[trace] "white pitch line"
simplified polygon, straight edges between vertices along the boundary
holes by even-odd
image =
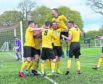
[[[6,53],[12,56],[12,57],[17,58],[15,57],[14,57],[15,56],[8,52]]]
[[[58,83],[46,76],[42,76],[45,78],[54,84],[58,84]],[[38,72],[42,77],[41,71],[40,73],[38,70]]]

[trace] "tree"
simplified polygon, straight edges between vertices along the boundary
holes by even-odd
[[[52,18],[51,9],[45,6],[42,6],[37,8],[31,12],[31,19],[35,21],[34,22],[38,23],[39,26],[42,26],[45,22],[45,21],[49,20],[47,21],[51,21]]]
[[[31,13],[32,9],[36,7],[36,3],[33,1],[28,0],[24,0],[24,1],[19,3],[18,6],[19,10],[20,9],[22,13],[22,20],[25,20],[27,23],[28,19],[30,19],[29,15],[30,17],[30,11]]]
[[[22,13],[19,11],[5,11],[0,17],[0,25],[8,25],[8,26],[12,24],[13,23],[19,22],[22,18]]]
[[[97,32],[96,30],[90,31],[87,32],[87,37],[90,38],[95,38],[96,34],[97,35],[103,36],[103,28],[100,28]]]
[[[102,15],[103,15],[103,0],[88,0],[87,5],[89,5],[92,9],[93,11]]]

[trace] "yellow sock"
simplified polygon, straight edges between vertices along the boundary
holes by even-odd
[[[28,67],[29,61],[24,61],[21,67],[21,71],[25,71],[24,70],[27,65]]]
[[[59,60],[56,62],[57,66],[57,70],[61,69],[60,68],[60,60]]]
[[[33,63],[31,60],[30,63],[28,65],[27,70],[29,71]]]
[[[36,70],[37,70],[38,62],[39,61],[33,60],[32,68]]]
[[[51,63],[49,59],[47,59],[46,62],[48,69],[51,69]]]
[[[71,59],[69,59],[67,63],[67,68],[71,69],[70,68],[71,64]]]
[[[55,68],[55,62],[51,61],[51,70],[53,71]]]
[[[41,63],[41,72],[44,72],[44,63]]]
[[[68,43],[66,43],[66,50],[68,50]]]
[[[35,69],[36,71],[39,67],[39,61],[37,61],[36,69]]]
[[[76,59],[77,69],[80,70],[80,62],[81,61],[77,60]]]
[[[103,62],[103,58],[100,58],[98,63],[98,67],[100,67],[101,63]]]

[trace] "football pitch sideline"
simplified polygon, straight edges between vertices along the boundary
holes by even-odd
[[[74,58],[72,61],[70,70],[70,74],[68,75],[64,75],[66,71],[67,67],[67,64],[68,56],[65,56],[65,58],[61,58],[61,72],[64,74],[60,74],[58,77],[48,76],[50,78],[59,84],[102,84],[103,82],[103,64],[101,65],[100,70],[93,70],[92,67],[96,66],[98,62],[100,56],[101,50],[101,48],[81,48],[81,53],[82,55],[80,57],[81,70],[82,74],[77,74],[77,68]],[[54,84],[52,83],[48,80],[46,80],[43,76],[37,75],[39,76],[28,76],[24,78],[23,77],[19,77],[18,74],[21,67],[21,63],[22,64],[20,61],[16,61],[15,53],[14,52],[8,53],[4,52],[0,52],[0,84]],[[45,71],[47,71],[47,67],[46,67],[47,65],[45,64]],[[39,70],[37,71],[40,71],[40,67],[39,65]]]

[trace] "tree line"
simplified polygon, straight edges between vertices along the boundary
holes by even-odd
[[[43,25],[46,20],[51,21],[52,18],[51,9],[45,6],[42,6],[38,7],[38,6],[35,2],[30,0],[26,0],[25,2],[25,0],[21,2],[18,4],[19,11],[15,10],[9,11],[5,11],[4,13],[0,15],[0,25],[8,25],[8,26],[12,24],[13,23],[20,22],[18,21],[23,21],[23,28],[25,29],[27,27],[27,23],[29,20],[33,20],[35,22],[39,25],[39,27]],[[63,6],[59,6],[61,7],[58,7],[59,14],[61,15],[63,14],[68,20],[72,20],[76,23],[74,24],[77,24],[79,28],[83,31],[83,21],[81,16],[79,12],[75,10],[71,10],[69,7]]]

